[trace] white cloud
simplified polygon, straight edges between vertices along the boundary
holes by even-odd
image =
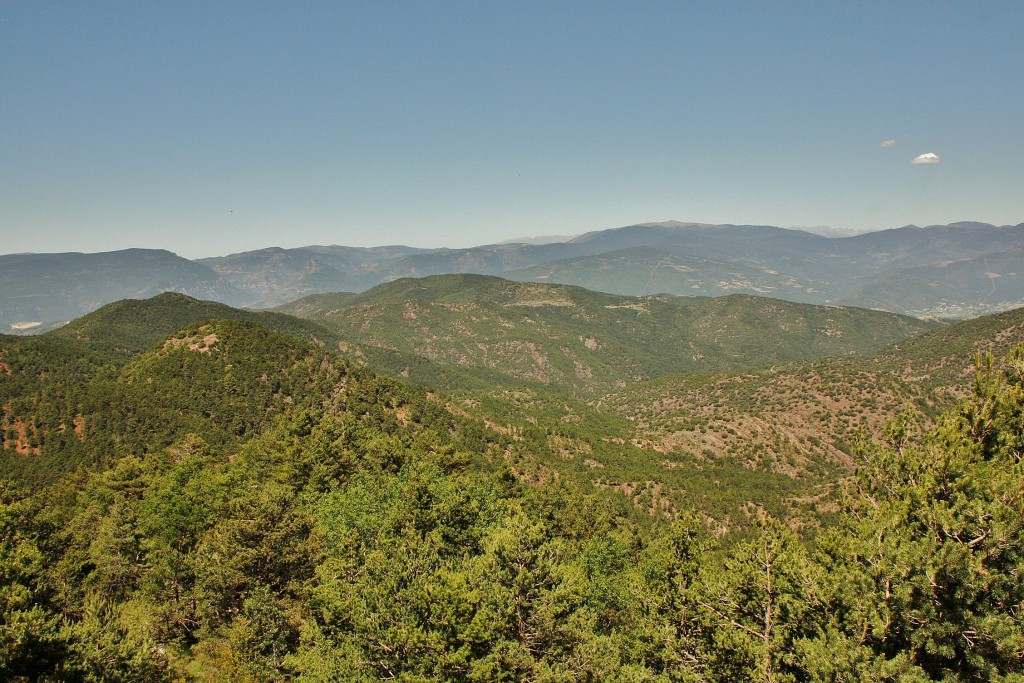
[[[897,143],[895,139],[890,139],[883,141],[879,146],[885,148],[893,146]]]
[[[941,160],[938,154],[931,152],[927,153],[921,154],[914,158],[911,163],[916,165],[929,164],[938,164]]]

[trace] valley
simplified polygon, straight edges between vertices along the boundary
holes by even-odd
[[[0,2],[0,552],[0,683],[1024,683],[1024,138],[1021,134],[1024,3],[604,2],[14,2]]]
[[[980,519],[956,512],[957,525],[1000,524],[991,543],[1024,548],[1010,519],[1022,511],[1012,461],[1020,446],[1020,349],[1024,347],[1024,307],[954,323],[846,306],[825,306],[740,294],[717,297],[609,294],[571,286],[461,274],[398,279],[358,293],[319,293],[262,312],[174,293],[111,303],[42,335],[0,335],[0,540],[9,587],[0,590],[0,670],[21,681],[29,671],[119,671],[150,680],[213,680],[218,670],[242,680],[313,680],[324,663],[355,681],[403,670],[434,680],[484,680],[469,671],[579,671],[611,681],[628,666],[645,680],[668,680],[739,661],[736,649],[718,639],[734,635],[737,621],[715,602],[749,592],[764,553],[800,578],[787,595],[807,613],[797,621],[817,630],[830,618],[817,605],[876,610],[876,591],[825,594],[826,586],[853,585],[875,572],[870,540],[893,518],[861,506],[904,506],[932,482],[950,488],[984,475],[994,488],[961,494],[988,506]],[[518,617],[489,616],[490,630],[472,624],[515,603],[516,582],[528,580],[529,637],[515,630]],[[672,610],[692,610],[695,631],[677,631],[672,645],[649,635],[677,623]],[[896,555],[916,547],[915,522],[891,529]],[[581,665],[579,657],[596,646],[614,654],[614,661]],[[962,629],[1002,610],[979,602]],[[888,581],[916,581],[944,556],[927,553],[917,574]],[[963,667],[956,658],[928,664],[935,672]],[[809,630],[801,647],[832,649]],[[785,639],[764,651],[778,657],[796,645]],[[786,665],[805,671],[817,666],[810,654]],[[910,600],[900,613],[914,619],[922,606]],[[880,648],[863,642],[853,650],[868,658]],[[692,653],[692,663],[664,661],[678,652]],[[854,638],[856,621],[831,626]],[[774,595],[755,592],[758,611]],[[927,468],[924,480],[903,468]],[[904,641],[895,655],[918,647]]]
[[[276,351],[258,351],[248,340],[238,347],[244,358],[261,358],[263,384],[247,385],[214,370],[207,381],[180,386],[178,374],[237,345],[232,336],[195,331],[201,321],[231,321],[232,331],[271,329],[349,364],[418,388],[455,419],[470,421],[484,436],[483,452],[504,462],[524,481],[547,481],[555,476],[628,494],[641,507],[660,507],[669,518],[698,501],[711,526],[724,533],[748,524],[739,510],[761,506],[799,526],[818,525],[817,510],[799,502],[832,490],[837,481],[856,469],[856,452],[867,435],[878,434],[900,414],[910,413],[922,428],[968,392],[977,354],[1004,354],[1024,339],[1024,308],[953,324],[851,307],[825,307],[743,295],[710,298],[612,295],[572,286],[517,282],[479,275],[444,275],[394,281],[358,294],[317,294],[261,313],[169,293],[146,300],[117,301],[40,337],[5,337],[0,354],[9,377],[2,403],[5,448],[37,457],[5,459],[4,472],[50,482],[73,463],[104,462],[115,452],[167,447],[193,428],[205,441],[223,444],[261,429],[274,414],[321,400],[302,389],[322,380],[287,380],[285,393],[270,379],[283,361]],[[127,441],[108,432],[118,424],[155,436]],[[155,369],[164,397],[136,395],[140,381],[151,386]],[[189,401],[221,405],[193,416]],[[177,402],[171,420],[158,415]],[[246,404],[262,394],[257,412]],[[113,391],[119,398],[89,396]],[[95,429],[100,441],[87,446]]]

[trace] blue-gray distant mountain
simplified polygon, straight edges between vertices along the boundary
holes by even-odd
[[[590,252],[501,274],[513,279],[578,285],[602,291],[636,295],[657,292],[714,296],[729,293],[747,293],[809,303],[839,303],[921,315],[964,317],[1024,306],[1024,259],[1019,257],[1024,246],[1024,225],[998,227],[979,223],[962,223],[924,228],[913,226],[840,238],[830,238],[801,231],[762,226],[675,224],[640,225],[586,234],[569,243]]]
[[[1024,289],[1024,246],[976,256],[890,270],[884,276],[846,294],[843,300],[856,305],[891,310],[897,307],[909,312],[926,311],[934,314],[963,318],[1021,306]]]
[[[4,331],[25,331],[54,322],[71,320],[113,301],[129,298],[142,299],[167,291],[183,293],[198,298],[218,301],[235,306],[251,303],[256,300],[207,267],[164,250],[129,249],[120,251],[89,254],[78,253],[18,254],[0,256],[0,325]]]
[[[721,296],[739,292],[785,299],[796,302],[820,302],[822,290],[828,287],[827,283],[782,274],[769,268],[743,264],[738,262],[670,252],[652,247],[629,247],[609,252],[555,261],[540,265],[506,272],[503,276],[513,280],[572,284],[594,290],[617,294],[639,296],[661,293],[683,294],[694,296]]]
[[[310,246],[301,248],[287,249],[275,247],[225,256],[202,259],[198,261],[214,270],[264,306],[276,305],[321,292],[364,291],[382,282],[382,273],[387,272],[388,264],[407,256],[432,253],[436,251],[402,246],[363,248],[339,246]]]
[[[773,297],[801,303],[854,305],[916,315],[962,318],[1024,306],[1024,224],[1003,226],[966,222],[924,228],[913,226],[843,237],[829,237],[800,230],[766,226],[684,223],[674,222],[641,224],[587,233],[566,241],[551,243],[500,243],[461,249],[420,249],[403,246],[360,248],[343,246],[275,247],[191,262],[164,251],[134,250],[104,254],[13,255],[0,257],[0,328],[18,332],[25,322],[65,321],[120,298],[141,298],[165,291],[176,291],[237,306],[270,307],[322,292],[359,292],[400,278],[461,273],[499,276],[514,280],[577,285],[598,291],[625,295],[670,294],[712,296],[738,293]]]
[[[897,312],[958,317],[1000,310],[1024,304],[1024,289],[1006,276],[998,299],[982,287],[954,287],[956,294],[914,284],[916,294],[904,304],[898,293],[907,268],[936,268],[952,262],[1002,254],[1024,245],[1024,225],[998,227],[981,223],[961,223],[923,228],[912,226],[846,237],[828,237],[804,231],[767,226],[715,225],[673,222],[636,225],[587,233],[566,241],[546,244],[504,243],[460,249],[416,250],[391,247],[373,251],[336,247],[264,250],[204,261],[236,285],[261,297],[261,305],[274,305],[301,295],[330,291],[362,291],[373,285],[401,278],[457,273],[495,275],[518,280],[570,284],[613,293],[631,295],[662,293],[712,296],[735,293],[772,296],[806,303],[838,303],[883,308]],[[871,287],[882,282],[895,296],[871,294]],[[312,249],[334,249],[334,262]],[[956,275],[962,278],[973,266],[964,266]],[[974,264],[983,271],[983,260]]]

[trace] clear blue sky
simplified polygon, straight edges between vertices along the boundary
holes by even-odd
[[[742,2],[509,2],[505,1],[147,2],[4,0],[0,4],[0,252],[104,251],[132,246],[165,248],[191,258],[266,247],[315,244],[465,246],[530,235],[567,234],[657,220],[871,229],[972,220],[1003,224],[1024,222],[1024,1]],[[911,163],[926,152],[938,155],[940,163]]]

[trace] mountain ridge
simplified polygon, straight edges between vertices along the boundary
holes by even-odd
[[[567,241],[542,244],[504,243],[457,249],[424,249],[395,245],[380,247],[311,246],[289,249],[275,247],[189,261],[164,250],[131,249],[97,254],[25,254],[0,256],[0,328],[10,332],[40,331],[121,298],[142,298],[163,291],[176,291],[237,306],[272,307],[316,293],[336,291],[362,292],[378,284],[405,277],[468,273],[581,285],[595,290],[634,295],[664,289],[664,293],[710,295],[731,292],[772,295],[800,302],[884,308],[893,312],[961,318],[1004,310],[1024,303],[1024,286],[1015,270],[1006,269],[1003,295],[992,301],[984,277],[984,261],[968,261],[1024,248],[1024,224],[1000,226],[968,221],[924,227],[909,226],[842,237],[824,236],[801,230],[769,226],[690,223],[666,221],[586,232]],[[636,273],[652,269],[648,257],[633,261],[622,254],[627,249],[652,249],[668,258],[707,259],[708,270],[693,270],[707,282],[695,288],[693,279],[670,280],[652,291]],[[972,284],[951,289],[947,281],[921,283],[920,274],[907,271],[911,268],[932,268],[932,279],[939,276],[941,263],[966,259],[956,277]],[[915,299],[909,302],[898,296],[901,289],[913,286]],[[889,294],[881,298],[870,291],[882,282]]]
[[[327,328],[365,353],[375,347],[465,369],[486,369],[515,379],[571,389],[570,393],[590,395],[670,373],[738,370],[819,355],[863,355],[937,325],[906,316],[851,307],[825,307],[741,294],[714,298],[681,297],[668,295],[636,297],[597,292],[576,286],[512,281],[491,276],[462,274],[399,279],[359,294],[317,295],[274,310],[301,316]]]

